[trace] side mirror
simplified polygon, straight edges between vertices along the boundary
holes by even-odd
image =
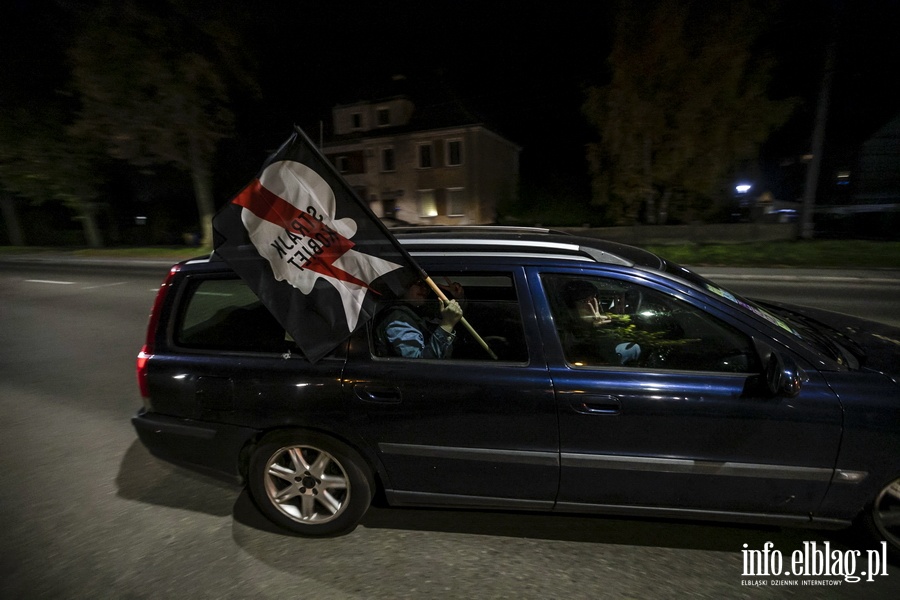
[[[762,377],[765,388],[772,396],[796,397],[800,393],[803,383],[808,382],[808,377],[803,369],[796,364],[792,357],[782,354],[764,342],[753,339],[763,368]]]

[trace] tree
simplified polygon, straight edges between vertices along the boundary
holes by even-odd
[[[83,141],[75,138],[66,132],[66,112],[56,104],[45,102],[36,107],[5,110],[0,118],[0,182],[6,193],[26,198],[38,204],[51,200],[61,201],[74,211],[83,228],[87,245],[94,248],[103,246],[103,239],[96,218],[99,207],[100,185],[102,180],[97,171],[97,157]],[[10,237],[13,244],[24,244],[24,236],[11,230]],[[14,210],[12,195],[3,199],[5,211]],[[7,215],[8,225],[14,228],[18,225],[13,212]]]
[[[0,18],[0,53],[4,58],[0,63],[0,201],[10,243],[23,246],[27,241],[16,210],[16,201],[25,200],[38,205],[58,200],[74,212],[84,231],[87,244],[93,247],[102,245],[103,241],[96,223],[100,184],[95,153],[89,144],[68,134],[67,127],[73,120],[72,99],[63,88],[68,75],[61,62],[70,32],[67,20],[61,18],[54,2],[3,3]]]
[[[200,2],[114,0],[106,2],[86,16],[84,27],[70,51],[75,85],[81,100],[81,111],[73,132],[103,141],[109,155],[139,166],[170,163],[190,174],[196,200],[203,245],[212,246],[212,218],[215,211],[213,191],[213,166],[217,142],[231,133],[234,119],[229,106],[229,84],[236,82],[255,90],[255,84],[242,68],[241,43],[221,18],[222,10],[215,6],[207,8]]]
[[[712,211],[711,200],[723,196],[739,170],[753,167],[759,148],[773,129],[785,122],[797,103],[793,100],[771,101],[766,94],[772,61],[760,56],[757,43],[766,23],[763,12],[751,8],[747,1],[722,3],[698,1],[675,2],[662,0],[654,3],[623,3],[618,13],[615,36],[609,62],[612,78],[607,86],[589,88],[583,111],[599,134],[599,141],[588,145],[587,156],[591,172],[594,202],[604,211],[605,221],[629,225],[642,219],[648,223],[663,223],[673,216],[691,220]]]

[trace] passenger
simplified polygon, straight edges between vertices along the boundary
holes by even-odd
[[[641,353],[640,344],[622,341],[617,327],[605,327],[614,322],[612,318],[604,313],[594,285],[586,280],[571,280],[562,289],[562,300],[570,312],[569,317],[562,325],[562,337],[567,361],[587,365],[624,365],[638,359]]]
[[[456,335],[454,329],[464,314],[457,299],[450,299],[445,303],[441,301],[439,320],[435,321],[429,320],[426,315],[431,291],[425,281],[419,281],[409,287],[404,296],[404,303],[391,306],[379,318],[375,328],[376,344],[376,353],[380,356],[392,355],[408,358],[447,358],[451,356]],[[462,287],[457,283],[453,283],[448,290],[455,296],[462,297]]]

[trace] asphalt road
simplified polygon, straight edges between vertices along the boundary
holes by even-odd
[[[853,315],[900,327],[900,272],[887,270],[860,270],[838,269],[821,270],[803,269],[754,269],[710,268],[698,267],[697,271],[712,280],[747,297],[799,304]]]
[[[149,308],[165,269],[150,265],[125,270],[108,263],[85,268],[28,265],[0,265],[0,536],[0,598],[267,598],[290,599],[517,598],[744,598],[900,598],[900,567],[889,566],[887,575],[855,583],[832,577],[828,586],[781,587],[772,585],[773,577],[743,577],[742,548],[761,549],[767,541],[786,556],[809,541],[844,553],[854,541],[848,533],[660,521],[504,513],[373,508],[357,531],[337,539],[309,540],[275,530],[259,515],[242,488],[158,462],[137,441],[128,419],[140,405],[134,374],[134,357],[142,341]],[[896,300],[900,276],[881,273],[878,278],[833,284],[809,274],[796,274],[780,284],[764,283],[765,273],[742,273],[750,279],[709,275],[744,294],[759,291],[822,304],[839,303],[843,312],[871,315],[900,324]]]

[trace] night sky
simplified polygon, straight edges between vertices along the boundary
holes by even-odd
[[[383,90],[393,75],[404,75],[409,82],[441,81],[498,131],[522,147],[522,178],[539,183],[575,181],[587,193],[584,145],[592,136],[580,112],[585,86],[605,82],[614,3],[551,2],[427,1],[358,2],[288,1],[239,3],[223,0],[208,7],[238,6],[248,14],[242,22],[250,54],[255,57],[262,98],[236,98],[237,137],[222,147],[219,156],[233,174],[244,162],[246,177],[252,176],[267,152],[283,140],[296,122],[316,138],[319,122],[330,118],[331,105],[363,99]],[[801,97],[805,104],[765,150],[771,160],[808,148],[820,77],[829,6],[840,9],[838,64],[829,130],[829,142],[845,147],[858,144],[900,109],[900,96],[894,90],[900,67],[900,45],[895,34],[900,24],[900,0],[823,1],[804,0],[782,3],[781,22],[766,43],[780,60],[772,90],[776,95]],[[71,10],[90,3],[71,0],[6,0],[0,18],[0,53],[4,73],[2,99],[48,93],[65,85],[64,47],[71,32]]]
[[[263,64],[282,66],[264,74],[265,103],[272,107],[266,131],[295,121],[315,137],[319,119],[329,119],[331,105],[367,99],[387,92],[392,76],[403,75],[409,87],[441,85],[458,96],[493,128],[522,147],[522,170],[535,179],[547,179],[538,170],[585,175],[584,149],[589,131],[580,111],[585,85],[603,80],[610,41],[610,6],[586,10],[582,3],[512,2],[419,2],[404,0],[389,3],[363,2],[337,3],[322,2],[308,10],[302,6],[291,7],[288,18],[273,14],[264,17],[269,40]]]

